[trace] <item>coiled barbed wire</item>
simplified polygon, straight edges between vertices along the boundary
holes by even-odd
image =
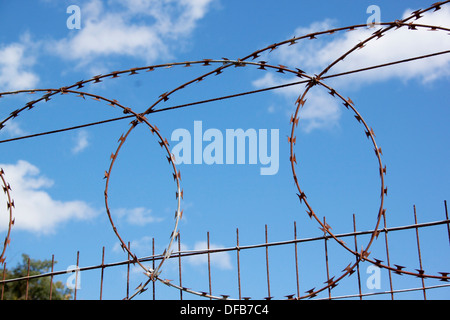
[[[287,139],[290,146],[290,163],[299,201],[307,207],[307,215],[318,223],[322,231],[327,234],[348,251],[356,257],[356,261],[347,265],[340,276],[331,277],[318,289],[314,288],[305,292],[307,294],[296,299],[312,298],[327,288],[334,288],[340,280],[353,274],[357,265],[362,261],[366,261],[399,274],[409,275],[424,278],[431,278],[448,281],[448,273],[442,272],[438,275],[430,275],[421,270],[414,272],[407,271],[403,266],[395,265],[395,268],[383,264],[381,260],[370,258],[370,247],[380,232],[379,227],[381,220],[386,214],[384,199],[387,194],[384,178],[386,174],[386,167],[381,160],[382,152],[375,139],[375,133],[358,111],[354,103],[350,98],[346,98],[324,82],[328,78],[371,69],[370,67],[329,76],[325,75],[336,65],[357,50],[364,48],[370,41],[380,39],[388,32],[405,27],[409,30],[426,29],[433,31],[450,31],[449,28],[411,22],[421,18],[423,14],[432,10],[437,11],[450,0],[435,3],[428,8],[415,11],[405,19],[386,23],[377,23],[381,28],[336,59],[317,75],[311,76],[297,68],[293,69],[283,65],[272,65],[265,61],[255,62],[248,59],[256,60],[263,53],[269,53],[283,46],[296,44],[303,40],[313,40],[320,36],[331,35],[341,31],[350,31],[358,29],[367,28],[367,24],[354,25],[311,33],[279,42],[258,50],[242,58],[234,60],[226,59],[209,59],[161,64],[129,69],[96,76],[59,89],[44,89],[22,90],[0,93],[0,97],[13,94],[45,92],[40,98],[29,102],[23,107],[14,111],[0,123],[0,130],[4,127],[6,122],[17,117],[24,111],[32,110],[41,101],[47,102],[56,94],[76,94],[83,99],[89,97],[97,101],[102,101],[111,106],[121,108],[132,120],[128,130],[119,137],[117,150],[110,155],[110,165],[104,176],[106,181],[104,194],[106,211],[113,230],[120,242],[122,249],[132,257],[132,262],[138,264],[149,278],[144,284],[140,284],[130,299],[144,292],[151,281],[159,281],[171,287],[204,297],[215,299],[229,298],[225,295],[216,296],[174,284],[170,281],[160,277],[164,261],[170,258],[172,252],[171,248],[179,233],[178,226],[183,213],[181,202],[183,191],[181,187],[181,172],[176,168],[174,155],[170,152],[168,140],[162,136],[158,127],[148,121],[147,117],[151,113],[177,109],[177,107],[156,109],[158,105],[169,100],[170,96],[188,86],[204,80],[212,75],[220,75],[230,67],[239,67],[252,66],[264,71],[273,70],[282,74],[292,74],[304,80],[297,82],[306,84],[306,90],[300,94],[295,102],[296,108],[290,120],[291,134]],[[354,114],[354,118],[363,126],[364,133],[371,143],[377,160],[380,180],[380,202],[375,225],[368,243],[358,252],[350,248],[331,231],[332,227],[320,219],[307,199],[307,196],[300,186],[299,178],[296,172],[297,160],[294,149],[296,142],[295,134],[301,115],[301,111],[307,100],[308,91],[315,86],[319,86],[326,90],[333,97],[340,100],[345,107]],[[134,128],[143,123],[149,127],[150,131],[166,154],[168,162],[171,166],[176,187],[176,197],[177,203],[174,226],[169,243],[163,252],[161,261],[155,270],[143,265],[137,256],[126,245],[113,221],[108,200],[108,189],[113,167],[121,149]],[[141,71],[149,72],[159,68],[169,68],[177,66],[191,67],[196,65],[211,66],[217,64],[222,65],[175,88],[160,95],[158,99],[143,112],[139,113],[113,99],[79,90],[87,84],[95,84],[106,80],[117,78],[123,74],[136,75]],[[3,183],[3,188],[8,197],[9,223],[8,232],[0,259],[2,263],[7,244],[10,240],[9,236],[13,223],[12,210],[14,203],[9,192],[10,188],[0,171],[0,176]],[[178,107],[187,107],[195,104],[193,103]],[[393,62],[385,65],[397,63]]]

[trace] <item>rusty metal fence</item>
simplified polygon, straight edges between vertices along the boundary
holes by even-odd
[[[424,14],[439,10],[450,1],[436,2],[426,9],[418,10],[405,19],[379,24],[374,32],[338,58],[318,74],[312,76],[299,69],[255,60],[263,54],[267,54],[284,46],[290,46],[331,34],[367,28],[366,24],[356,25],[311,33],[279,42],[235,60],[225,58],[171,63],[134,68],[100,75],[59,88],[34,89],[0,93],[0,97],[21,94],[44,94],[39,98],[28,102],[0,122],[0,129],[6,126],[7,122],[50,100],[56,95],[75,95],[85,100],[89,98],[123,110],[124,116],[97,122],[0,141],[4,143],[127,119],[132,119],[129,129],[118,138],[118,145],[110,157],[110,165],[104,173],[105,185],[104,195],[106,210],[112,229],[129,259],[117,262],[105,262],[104,246],[100,264],[84,267],[80,262],[81,252],[77,253],[75,277],[90,273],[98,273],[99,299],[104,297],[105,276],[114,268],[127,268],[126,292],[117,292],[116,299],[130,299],[143,297],[147,299],[169,298],[238,299],[350,299],[359,299],[383,296],[392,299],[413,292],[419,292],[425,300],[436,291],[443,297],[450,297],[448,282],[448,272],[441,270],[428,271],[423,256],[433,250],[438,257],[441,252],[448,252],[448,242],[433,243],[433,247],[425,250],[421,246],[421,237],[425,230],[438,229],[435,233],[445,233],[450,244],[450,224],[446,201],[442,220],[418,223],[416,208],[413,209],[414,223],[406,223],[402,226],[387,227],[384,200],[388,192],[384,179],[387,169],[382,160],[382,151],[376,141],[375,133],[358,111],[351,98],[346,98],[326,83],[327,79],[419,60],[450,53],[450,50],[405,59],[336,74],[328,74],[331,69],[354,52],[362,49],[369,43],[399,29],[416,30],[421,29],[437,32],[449,33],[450,29],[445,27],[416,23]],[[303,84],[306,88],[294,103],[296,107],[289,124],[290,165],[300,205],[305,206],[307,216],[318,225],[323,232],[323,236],[312,238],[303,238],[298,235],[296,222],[292,228],[292,235],[287,241],[270,242],[270,226],[266,225],[262,242],[242,245],[238,228],[235,240],[225,248],[210,248],[210,233],[206,235],[207,249],[192,251],[181,251],[181,234],[179,230],[179,222],[183,214],[181,176],[167,140],[156,125],[150,122],[147,116],[156,113],[283,88]],[[319,218],[300,185],[300,179],[296,171],[297,159],[295,154],[296,130],[310,90],[317,86],[325,90],[351,112],[374,150],[379,172],[380,198],[375,227],[371,230],[358,230],[355,216],[352,228],[345,234],[336,234],[325,219]],[[174,176],[176,205],[174,224],[169,243],[162,254],[154,253],[147,257],[138,257],[129,243],[122,238],[113,220],[109,205],[109,185],[114,165],[131,132],[137,127],[146,125],[165,153]],[[81,90],[84,86],[91,85],[126,75],[131,76],[161,68],[204,66],[213,69],[163,94],[143,112],[137,112],[116,100]],[[158,106],[169,100],[174,93],[213,76],[218,76],[231,67],[246,67],[296,76],[300,81],[291,83],[168,107]],[[184,261],[194,256],[207,257],[206,288],[190,288],[183,273]],[[235,289],[221,290],[217,278],[224,275],[213,274],[211,259],[224,252],[235,257],[236,273],[227,282],[234,283]],[[14,224],[14,202],[6,172],[0,170],[3,189],[7,199],[7,210],[9,218],[8,230],[0,256],[0,260],[6,270],[5,252],[10,243],[10,232]],[[396,257],[392,250],[392,236],[413,231],[415,236],[415,241],[395,240],[402,243],[403,251],[416,256],[416,267],[397,264]],[[331,254],[331,246],[336,246],[351,254],[354,260],[341,270],[337,270]],[[35,278],[50,277],[52,283],[55,277],[68,274],[66,269],[45,274],[16,279],[3,279],[0,284],[3,288],[7,282],[22,281],[27,284]],[[146,274],[146,280],[136,287],[129,284],[130,273],[134,266]],[[161,271],[165,263],[179,265],[173,279],[161,278]],[[303,249],[311,244],[319,246],[314,257],[306,259]],[[380,237],[384,238],[383,254],[375,258],[371,251],[374,246],[380,243]],[[410,278],[419,280],[416,287],[409,281],[407,287],[396,285],[399,278]],[[248,271],[255,274],[257,267],[261,271],[256,282],[246,282]],[[319,266],[315,273],[302,271],[312,260]],[[277,272],[275,281],[273,271],[274,261],[281,262],[283,270]],[[381,277],[388,283],[384,290],[375,290]],[[249,261],[246,257],[255,253],[261,255]],[[373,274],[366,280],[368,265]],[[282,259],[273,257],[283,250]],[[73,298],[77,299],[77,289],[75,285]],[[306,288],[313,278],[316,284]],[[160,288],[170,287],[170,294]],[[256,290],[257,294],[247,294]],[[340,287],[346,287],[342,293]],[[278,283],[283,283],[280,290]],[[365,245],[361,247],[363,238]]]
[[[329,255],[331,236],[325,235],[319,237],[305,238],[298,237],[297,226],[294,221],[292,228],[292,235],[290,240],[273,242],[269,241],[270,229],[267,225],[261,233],[265,240],[260,243],[241,245],[240,240],[239,229],[236,229],[235,245],[221,248],[209,248],[210,236],[209,231],[205,236],[208,246],[203,250],[174,251],[168,259],[178,266],[174,280],[164,279],[160,282],[154,281],[144,290],[133,287],[129,280],[132,266],[137,263],[131,257],[127,260],[112,262],[105,262],[105,246],[99,254],[99,264],[90,266],[82,266],[80,262],[81,252],[77,252],[76,267],[69,273],[81,278],[87,273],[92,274],[97,287],[97,295],[92,295],[87,298],[103,300],[104,289],[109,287],[108,280],[108,272],[119,269],[126,274],[126,281],[121,285],[122,292],[114,292],[115,299],[129,299],[137,289],[140,297],[150,300],[169,299],[235,299],[243,300],[252,299],[316,299],[429,299],[431,293],[431,299],[448,299],[450,295],[450,286],[447,272],[440,272],[438,276],[426,276],[427,265],[420,239],[425,231],[432,231],[434,238],[439,232],[445,242],[433,244],[434,254],[448,255],[450,240],[450,221],[448,215],[447,203],[444,201],[443,220],[417,223],[417,214],[414,206],[412,219],[414,223],[406,225],[380,228],[384,250],[377,252],[377,258],[364,258],[353,272],[344,280],[345,294],[334,295],[336,285],[330,271],[334,262]],[[203,283],[204,288],[194,290],[184,286],[183,275],[184,260],[194,256],[207,256],[205,279]],[[223,289],[216,283],[222,273],[212,270],[211,257],[224,252],[229,253],[233,258],[235,266],[233,270],[233,291],[228,294],[216,294]],[[272,288],[278,284],[271,282],[271,270],[274,275],[277,271],[271,269],[273,257],[280,248],[287,252],[284,263],[287,266],[283,275],[290,284],[290,290],[279,296],[273,296]],[[52,272],[15,279],[4,279],[5,273],[0,284],[2,300],[5,283],[21,281],[26,283],[39,278],[50,278],[50,286],[57,277],[67,278],[68,270],[54,270],[52,264]],[[315,274],[302,274],[303,266],[311,263],[311,257],[303,254],[303,249],[312,243],[322,248],[322,252],[317,252],[315,258],[319,260],[317,265],[322,265]],[[365,271],[368,265],[386,269],[384,274],[379,276],[386,278],[382,288],[367,288],[368,277]],[[408,268],[394,263],[399,259],[390,251],[393,239],[402,242],[401,246],[416,263]],[[353,226],[348,233],[336,234],[336,238],[347,241],[357,250],[359,239],[371,234],[371,231],[357,231],[355,215],[353,217]],[[260,296],[252,297],[245,294],[254,289],[245,286],[244,269],[255,271],[259,268],[264,279],[258,278],[257,290]],[[306,288],[304,284],[306,278],[312,278],[316,281],[326,279],[325,283],[334,284],[321,293],[310,294],[316,288]],[[138,259],[140,263],[155,266],[165,257],[160,253]],[[245,256],[259,250],[258,259],[251,265],[242,264]],[[165,292],[160,295],[160,290],[168,286],[172,287],[171,295],[167,296]],[[403,243],[407,232],[414,233],[410,243]],[[73,290],[73,298],[77,300],[77,285]],[[396,284],[407,276],[407,284]],[[177,239],[178,248],[180,248],[181,234]]]

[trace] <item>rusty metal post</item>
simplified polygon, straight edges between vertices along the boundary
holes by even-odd
[[[179,254],[178,259],[178,263],[179,281],[179,286],[182,287],[182,269],[181,258],[181,254]],[[178,252],[181,253],[181,236],[179,232],[178,235]],[[183,300],[183,290],[179,290],[180,294],[180,300]]]
[[[208,266],[208,270],[209,288],[209,294],[212,295],[212,291],[211,274],[211,268],[210,251],[210,235],[208,230],[207,235],[207,250]],[[211,301],[211,298],[210,299]]]
[[[362,300],[362,295],[361,282],[360,273],[359,262],[356,267],[357,269],[357,279],[358,283],[359,295],[360,300]],[[355,214],[353,214],[353,228],[354,234],[355,232],[354,239],[355,251],[359,250],[358,249],[356,231],[356,225]],[[358,259],[355,255],[356,262],[358,262]]]
[[[383,218],[384,226],[385,244],[387,260],[388,270],[389,280],[390,286],[391,300],[394,300],[394,296],[392,279],[392,275],[390,267],[390,259],[388,241],[388,234],[386,220],[386,214],[387,213],[383,212]]]
[[[100,300],[102,300],[103,287],[104,275],[104,268],[105,270],[104,263],[105,251],[105,247],[103,246],[102,250],[102,254],[101,271],[100,288]]]
[[[296,221],[294,221],[294,237],[295,243],[294,241],[295,255],[295,265],[296,277],[296,281],[297,297],[300,297],[299,284],[299,276],[298,261],[298,257],[297,238],[297,230]]]
[[[265,245],[266,259],[266,266],[267,282],[267,286],[268,294],[267,299],[271,299],[270,284],[269,265],[268,245],[268,236],[267,223],[265,226],[265,239],[266,247]]]
[[[155,240],[156,239],[152,238],[152,257],[153,255],[152,264],[152,269],[155,270],[155,257],[154,259],[155,253]],[[156,288],[155,283],[156,282],[152,281],[152,286],[153,300],[157,299],[156,298]]]
[[[30,269],[30,258],[28,258],[28,263],[27,274],[26,287],[25,300],[28,300],[29,283]]]
[[[425,301],[426,299],[426,292],[424,278],[422,275],[424,272],[422,264],[421,252],[420,248],[419,233],[417,225],[417,218],[416,211],[416,207],[415,205],[413,206],[414,210],[414,221],[416,226],[415,231],[416,229],[416,236],[418,253],[419,263],[420,270],[416,270],[419,272],[419,276],[421,279],[423,290],[423,296]]]
[[[3,267],[4,267],[3,270],[2,280],[5,280],[6,278],[6,262],[4,262]],[[1,295],[0,300],[3,300],[4,292],[5,283],[2,283]]]
[[[328,229],[324,228],[324,242],[325,260],[326,266],[327,282],[325,283],[330,283],[329,265],[328,258],[328,251],[327,240],[328,242],[327,235],[327,230]],[[330,286],[327,288],[328,292],[328,296],[330,300],[331,298],[331,288]],[[325,226],[327,225],[326,223],[326,219],[324,216],[323,221]]]
[[[52,300],[52,296],[53,282],[54,263],[54,255],[52,255],[51,271],[50,284],[50,289],[49,300]]]
[[[74,296],[74,300],[78,299],[77,298],[77,293],[78,281],[78,277],[79,261],[79,251],[77,251],[77,260],[75,274],[75,285]]]
[[[447,222],[447,229],[448,233],[449,243],[450,245],[450,222],[448,214],[447,202],[445,199],[444,204],[445,210],[445,214]]]
[[[237,267],[238,285],[238,290],[239,300],[243,299],[242,298],[241,293],[241,287],[240,268],[240,256],[239,237],[239,230],[240,229],[236,228],[236,247],[237,263]]]
[[[130,253],[131,251],[130,242],[128,242],[127,263],[127,275],[126,292],[126,299],[130,298],[129,297],[129,293],[130,275],[130,257],[131,259]]]

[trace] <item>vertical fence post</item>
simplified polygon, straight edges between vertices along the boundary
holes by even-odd
[[[242,298],[241,293],[241,288],[240,269],[240,257],[239,238],[239,230],[240,229],[236,228],[236,245],[237,263],[238,281],[238,286],[239,300],[243,299]]]
[[[209,287],[209,294],[212,295],[212,291],[211,276],[211,268],[210,251],[210,239],[209,230],[207,233],[207,249],[208,265],[208,269]],[[211,298],[210,299],[211,301]]]
[[[327,279],[327,283],[328,285],[330,281],[329,272],[328,253],[327,243],[328,239],[327,240],[327,235],[326,220],[324,216],[324,219],[324,241],[324,247],[325,255],[326,269]],[[331,298],[331,288],[332,287],[328,286],[328,294],[330,300]]]
[[[153,255],[152,264],[152,269],[155,270],[155,258],[154,260],[155,252],[155,240],[156,239],[152,238],[152,257]],[[156,294],[155,281],[152,281],[152,285],[153,299],[154,300],[156,299],[155,294]]]
[[[266,263],[267,279],[267,283],[268,295],[267,299],[271,299],[270,285],[269,266],[268,247],[268,238],[267,223],[265,226],[265,239],[266,247],[265,245],[266,257]]]
[[[102,258],[101,269],[101,273],[100,290],[100,300],[102,300],[103,285],[104,275],[104,268],[105,270],[104,264],[105,248],[103,245],[102,252]]]
[[[358,286],[359,292],[359,297],[361,301],[362,299],[361,280],[360,276],[360,272],[359,263],[357,263],[357,267],[356,265],[357,271]],[[359,251],[358,250],[357,240],[356,231],[356,227],[355,214],[353,214],[353,230],[355,234],[354,236],[355,252]],[[356,262],[358,262],[358,258],[356,256]]]
[[[298,257],[297,238],[297,232],[296,221],[294,221],[294,237],[295,243],[294,241],[295,255],[295,259],[296,277],[297,297],[300,297],[299,286],[299,278],[298,261]]]
[[[49,300],[52,300],[52,296],[53,282],[54,263],[54,255],[52,255],[51,271],[50,284],[50,289]]]
[[[77,298],[77,294],[78,280],[78,276],[79,260],[79,251],[77,251],[77,260],[75,274],[75,283],[74,300],[78,299]]]
[[[447,206],[447,202],[445,199],[444,204],[445,210],[445,214],[447,222],[447,228],[449,240],[449,245],[450,243],[450,225]]]
[[[181,256],[181,238],[180,231],[177,236],[178,238],[178,249],[179,255],[178,259],[179,279],[179,284],[180,288],[182,288],[182,273]],[[180,300],[183,300],[183,291],[182,289],[179,290],[180,294]]]
[[[129,289],[130,271],[130,250],[131,252],[130,242],[128,242],[128,246],[127,261],[127,278],[126,293],[126,297],[128,300],[129,296]]]
[[[420,245],[419,238],[419,234],[417,224],[416,205],[413,206],[414,210],[414,219],[416,227],[415,226],[416,232],[417,246],[418,252],[419,264],[420,268],[419,273],[420,274],[424,272],[423,270],[422,263]],[[423,290],[423,294],[425,301],[426,299],[426,293],[424,279],[422,276],[421,279]]]
[[[28,258],[28,262],[27,275],[26,287],[25,300],[28,300],[29,283],[30,267],[30,258]]]
[[[2,280],[5,280],[6,276],[6,262],[4,262],[4,263],[3,267],[4,265],[3,271]],[[2,287],[0,300],[3,300],[4,291],[5,283],[2,283]]]
[[[387,264],[389,268],[388,271],[390,286],[391,300],[394,300],[393,286],[392,279],[392,275],[390,267],[390,259],[388,243],[388,235],[386,219],[386,214],[384,210],[382,214],[383,216],[384,225],[385,237],[385,243],[387,260]]]

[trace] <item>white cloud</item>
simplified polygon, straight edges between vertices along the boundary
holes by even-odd
[[[152,238],[149,236],[145,236],[140,239],[130,241],[130,248],[131,252],[135,253],[138,255],[142,254],[149,255],[152,251]],[[112,250],[115,252],[123,252],[123,250],[120,242],[116,242]],[[139,271],[142,271],[141,267],[137,266]]]
[[[56,45],[56,51],[60,56],[74,60],[78,60],[86,63],[98,57],[112,55],[116,55],[135,56],[150,61],[154,60],[158,56],[166,51],[165,45],[157,36],[154,31],[147,27],[135,25],[128,25],[120,15],[116,14],[106,14],[106,16],[99,21],[93,20],[86,21],[82,29],[73,37],[59,41]]]
[[[5,125],[0,131],[0,135],[2,134],[6,134],[11,137],[14,137],[23,135],[27,134],[26,131],[21,128],[19,124],[16,120],[9,120]]]
[[[151,256],[153,241],[151,236],[145,236],[144,237],[130,241],[130,250],[139,257],[147,256]],[[211,253],[210,256],[211,266],[223,270],[232,270],[231,255],[227,252],[220,252],[218,253]],[[208,258],[206,253],[182,257],[182,264],[185,266],[190,265],[196,268],[202,266],[206,266],[208,262]],[[178,272],[178,258],[174,259],[170,259],[165,262],[163,266],[164,270],[172,272],[174,271]],[[196,251],[202,251],[207,249],[207,242],[203,241],[195,243],[193,250]],[[131,274],[141,276],[143,272],[142,267],[136,264],[131,266]],[[117,253],[122,253],[124,252],[119,242],[116,242],[112,250]],[[192,251],[182,242],[180,246],[183,253]],[[210,249],[219,249],[224,247],[219,245],[210,243]],[[148,268],[152,268],[152,263],[148,261],[147,263],[142,263]],[[172,247],[173,253],[178,252],[178,248]],[[163,253],[161,252],[156,252],[156,255]]]
[[[164,1],[156,0],[111,0],[111,6],[122,6],[125,10],[125,14],[132,17],[137,16],[151,17],[157,22],[152,26],[162,34],[172,35],[176,36],[189,34],[195,27],[197,20],[203,18],[207,12],[212,1],[213,0],[168,0]]]
[[[371,41],[364,47],[351,53],[348,57],[334,66],[326,75],[348,71],[446,50],[450,47],[450,38],[447,32],[419,28],[415,31],[408,30],[408,26],[399,29],[389,31],[380,39]],[[359,29],[349,32],[339,32],[333,35],[322,35],[312,40],[308,39],[291,46],[282,46],[264,57],[270,64],[282,64],[294,68],[299,68],[312,76],[320,72],[343,54],[370,36],[380,27]],[[347,91],[356,89],[363,85],[393,79],[401,81],[406,81],[414,79],[427,83],[450,75],[450,54],[434,57],[339,77],[324,81],[339,91],[343,89]],[[300,115],[300,121],[307,120],[302,129],[309,133],[313,129],[334,127],[339,122],[341,111],[340,101],[331,97],[324,88],[316,87],[307,95],[307,101]],[[417,23],[448,27],[450,19],[450,8],[447,6],[438,11],[424,15]],[[283,78],[269,73],[253,82],[254,86],[259,88],[299,81],[298,78]],[[328,19],[321,22],[316,22],[307,27],[299,27],[295,32],[296,36],[306,35],[312,32],[324,31],[335,27],[335,22]],[[286,98],[290,107],[286,112],[292,114],[294,103],[305,87],[292,86],[274,91]],[[408,17],[413,10],[406,10],[404,17]]]
[[[72,149],[72,151],[75,155],[76,154],[82,151],[86,148],[87,148],[89,144],[88,137],[88,132],[84,130],[80,130],[82,131],[79,131],[75,138],[75,145]]]
[[[106,6],[101,0],[91,0],[81,7],[81,29],[71,32],[70,36],[49,44],[49,48],[57,53],[61,57],[77,61],[82,65],[89,63],[98,58],[117,55],[142,59],[150,63],[161,57],[170,58],[170,46],[176,46],[181,37],[188,36],[196,26],[196,22],[205,15],[212,0],[179,1],[133,0],[120,1],[114,0],[109,1]]]
[[[308,93],[306,102],[299,112],[300,119],[299,124],[300,129],[308,133],[315,129],[333,128],[338,124],[341,114],[341,107],[338,100],[332,98],[323,88],[313,87]],[[290,118],[295,108],[295,102],[305,89],[305,86],[291,86],[275,90],[275,92],[283,97],[290,108],[277,108],[283,110]],[[253,82],[253,86],[260,88],[268,87],[288,83],[297,82],[299,78],[285,78],[277,77],[268,72],[265,76]],[[272,104],[267,112],[273,113],[275,109]]]
[[[121,208],[113,211],[113,213],[119,220],[117,221],[124,221],[131,225],[137,225],[142,226],[146,225],[150,223],[158,222],[162,221],[162,218],[158,218],[151,215],[152,211],[153,210],[142,207],[136,207],[138,208],[129,209]]]
[[[13,212],[15,220],[14,229],[20,230],[24,230],[40,234],[48,234],[55,233],[59,225],[72,220],[86,220],[94,217],[98,213],[84,201],[61,201],[53,199],[49,193],[44,190],[53,186],[53,181],[42,175],[37,167],[25,161],[21,160],[14,164],[1,164],[0,166],[5,170],[5,176],[12,189],[11,193],[14,200],[15,208]],[[0,217],[0,231],[7,226],[5,214]]]
[[[353,52],[333,67],[327,74],[343,72],[432,53],[447,50],[450,46],[450,39],[446,31],[431,31],[418,27],[416,31],[410,31],[407,26],[396,30],[390,30],[381,38],[377,40],[372,40],[364,47]],[[314,40],[304,40],[297,45],[280,47],[274,55],[277,60],[292,67],[297,67],[312,75],[319,72],[343,54],[370,36],[380,27],[372,28],[356,29],[355,31],[319,36]],[[368,83],[390,79],[418,79],[425,82],[434,80],[440,77],[450,75],[450,54],[435,57],[378,69],[374,71],[363,72],[350,76],[343,77],[339,84],[346,84],[349,89],[350,85]],[[450,8],[446,6],[439,11],[425,14],[417,23],[448,27],[448,21],[450,21]],[[315,23],[309,28],[300,28],[296,30],[296,35],[303,35],[313,31],[322,31],[332,27],[331,21],[327,20],[321,23]],[[408,17],[413,10],[405,10],[404,17]]]
[[[130,241],[130,250],[138,255],[149,255],[152,250],[152,239],[149,235],[144,237]],[[210,256],[211,266],[224,270],[228,270],[232,269],[231,257],[228,252],[219,252],[217,253],[211,253]],[[208,259],[206,252],[201,254],[191,255],[182,258],[183,264],[189,264],[196,267],[207,265]],[[200,241],[196,242],[193,249],[189,249],[187,245],[183,243],[180,246],[182,252],[199,251],[207,250],[207,241]],[[118,241],[113,247],[113,252],[123,252],[122,247]],[[210,250],[223,248],[221,245],[210,243]],[[135,270],[141,272],[142,270],[140,267]],[[172,248],[175,253],[178,249]],[[170,264],[173,259],[167,262]]]
[[[31,67],[35,64],[35,60],[29,52],[31,49],[31,45],[26,35],[23,40],[20,42],[13,43],[6,46],[0,46],[0,92],[8,91],[12,91],[20,89],[30,89],[35,88],[39,80],[39,77],[31,71]]]
[[[220,252],[216,253],[211,253],[210,256],[211,265],[216,267],[220,269],[227,270],[232,269],[231,258],[228,252]],[[195,266],[206,265],[208,261],[207,254],[201,254],[197,255],[188,256],[185,258],[187,263]],[[208,247],[206,241],[200,241],[195,243],[193,250],[206,250]],[[222,246],[215,244],[210,243],[210,249],[218,249],[222,248]],[[188,250],[187,246],[182,244],[182,251],[186,251]]]

